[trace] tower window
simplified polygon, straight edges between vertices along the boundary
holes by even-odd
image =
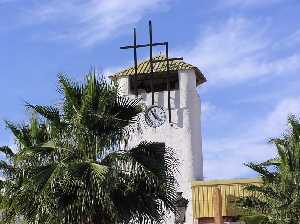
[[[168,74],[165,72],[160,72],[158,73],[154,73],[152,79],[153,77],[153,88],[154,92],[168,91],[167,84],[167,76]],[[136,87],[138,91],[142,91],[151,92],[151,76],[148,74],[138,74],[136,78]],[[169,75],[170,90],[178,90],[179,88],[179,84],[178,73],[177,71],[173,71],[169,73]],[[135,85],[135,78],[134,76],[130,76],[130,89],[132,93],[134,93]]]

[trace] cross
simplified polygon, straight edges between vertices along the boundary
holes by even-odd
[[[167,79],[168,101],[169,123],[171,123],[171,113],[170,92],[170,83],[169,79],[170,69],[170,64],[169,66],[170,61],[183,60],[183,58],[182,57],[178,58],[174,57],[175,58],[169,58],[169,46],[168,42],[159,42],[153,43],[152,27],[152,23],[150,19],[149,24],[149,43],[147,44],[137,44],[136,29],[135,27],[134,30],[134,38],[133,45],[125,46],[119,48],[122,49],[134,49],[134,65],[135,69],[134,82],[134,91],[136,96],[138,95],[137,86],[137,50],[138,48],[142,48],[149,47],[150,59],[149,61],[150,65],[150,84],[152,96],[152,105],[154,105],[154,100],[153,79],[153,64],[160,62],[167,62]],[[157,60],[153,60],[153,47],[155,47],[156,46],[165,46],[165,53],[166,57],[165,59]]]

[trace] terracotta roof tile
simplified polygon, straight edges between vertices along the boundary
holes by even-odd
[[[195,70],[195,71],[197,78],[197,83],[198,85],[206,81],[206,79],[202,73],[197,67],[187,63],[183,61],[170,61],[169,64],[170,71],[187,70],[191,69]],[[117,79],[121,77],[134,75],[135,74],[135,70],[134,66],[121,71],[116,73],[110,76],[111,79]],[[150,64],[150,60],[146,60],[138,64],[138,74],[149,74],[151,73]],[[167,62],[165,61],[163,62],[157,62],[153,64],[153,71],[156,72],[163,72],[167,71]],[[166,57],[162,55],[160,55],[155,57],[154,56],[153,60],[161,60],[166,59]]]

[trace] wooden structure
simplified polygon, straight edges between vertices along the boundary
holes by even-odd
[[[213,207],[214,219],[214,223],[217,224],[224,224],[223,220],[222,211],[222,197],[221,192],[219,188],[215,188],[213,194]]]
[[[215,222],[219,224],[221,220],[220,215],[222,218],[226,223],[235,221],[237,216],[239,215],[239,212],[234,205],[234,200],[242,196],[245,196],[250,193],[244,190],[244,186],[249,184],[253,184],[257,185],[261,184],[261,179],[234,179],[232,180],[227,180],[205,181],[193,181],[192,186],[192,196],[193,218],[194,220],[198,220],[194,223],[214,223],[215,216],[219,216],[219,222]],[[221,204],[220,208],[216,207]],[[216,203],[214,204],[214,198]]]

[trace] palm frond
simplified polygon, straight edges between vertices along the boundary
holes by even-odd
[[[252,185],[248,186],[244,189],[253,194],[240,198],[239,205],[244,211],[248,211],[252,214],[263,215],[267,220],[267,224],[283,224],[300,223],[300,202],[299,198],[300,186],[300,136],[300,123],[295,116],[289,116],[288,121],[290,129],[282,137],[270,139],[270,142],[276,146],[277,154],[277,158],[269,160],[263,163],[251,163],[245,164],[250,168],[258,173],[263,181],[263,182],[260,186]]]
[[[64,115],[71,119],[74,115],[76,113],[80,110],[82,93],[83,92],[82,88],[83,87],[78,84],[71,81],[63,74],[59,74],[58,78],[59,80],[59,84],[60,90],[64,96],[64,98],[65,96],[63,109],[65,114]]]
[[[0,169],[4,175],[5,177],[9,177],[13,175],[15,172],[15,167],[14,169],[13,165],[9,164],[6,162],[2,160],[0,162]]]
[[[273,180],[276,176],[276,174],[275,173],[270,171],[267,167],[267,166],[264,165],[260,163],[255,163],[249,162],[251,163],[245,164],[245,165],[261,175],[263,179],[268,180],[268,181]]]
[[[11,148],[7,146],[3,146],[1,147],[0,148],[0,152],[4,153],[6,156],[6,157],[10,158],[15,156],[15,154]]]
[[[118,95],[118,85],[111,85],[103,79],[98,79],[96,73],[92,70],[82,84],[73,82],[64,75],[59,74],[59,87],[63,97],[62,107],[27,104],[26,106],[34,111],[33,115],[29,122],[24,125],[18,125],[7,121],[7,126],[13,133],[16,139],[18,151],[14,154],[7,147],[1,147],[0,151],[14,158],[7,162],[1,162],[0,168],[7,177],[1,191],[3,194],[0,203],[6,222],[15,222],[16,217],[23,217],[26,223],[52,224],[77,224],[88,223],[92,224],[129,223],[134,221],[160,223],[164,216],[164,211],[175,211],[177,184],[174,176],[178,162],[173,150],[160,143],[143,142],[125,152],[121,147],[126,139],[137,130],[139,125],[137,117],[142,110],[139,99],[132,99]]]
[[[18,142],[25,146],[31,145],[32,144],[30,134],[30,130],[25,126],[17,125],[12,122],[8,121],[5,121],[6,125],[7,128],[11,131]]]
[[[59,109],[55,107],[51,106],[45,106],[35,105],[27,104],[26,107],[33,109],[35,111],[45,118],[49,121],[54,122],[57,126],[62,125],[61,121],[61,117],[59,111]]]

